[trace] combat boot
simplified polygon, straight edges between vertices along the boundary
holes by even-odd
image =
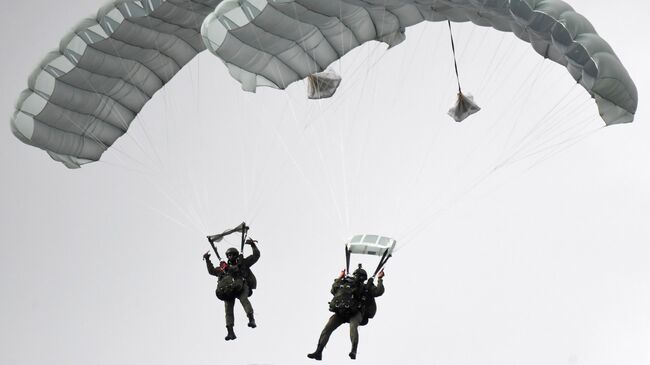
[[[349,356],[352,360],[356,359],[357,349],[357,344],[353,344],[352,347],[350,354],[349,352]]]
[[[227,335],[225,338],[226,341],[233,340],[237,338],[234,332],[233,326],[226,326],[227,330]]]
[[[256,326],[257,326],[254,318],[254,314],[252,313],[247,315],[249,320],[248,325],[248,327],[252,328],[256,328]]]
[[[308,358],[314,359],[319,361],[322,360],[322,353],[324,346],[318,345],[316,351],[307,355]]]

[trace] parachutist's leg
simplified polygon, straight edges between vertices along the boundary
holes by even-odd
[[[334,330],[347,321],[340,316],[335,314],[331,316],[320,335],[316,351],[313,353],[306,355],[310,358],[318,360],[322,360],[322,352]]]
[[[235,302],[234,299],[224,300],[225,310],[225,317],[226,321],[227,335],[224,339],[227,341],[236,339],[236,336],[234,332],[234,306]]]
[[[250,292],[249,291],[249,287],[246,285],[244,285],[242,293],[239,298],[239,300],[242,305],[249,320],[248,326],[252,328],[256,328],[256,323],[254,317],[254,311],[252,306],[248,298]]]
[[[226,326],[234,326],[234,306],[235,302],[234,299],[224,300],[225,310],[225,314]]]
[[[349,355],[351,359],[356,359],[356,355],[359,339],[358,328],[363,319],[363,313],[359,312],[353,316],[350,320],[350,337],[352,346]]]
[[[335,314],[330,317],[321,334],[318,343],[319,347],[325,347],[329,340],[331,334],[341,325],[347,321],[340,316]]]

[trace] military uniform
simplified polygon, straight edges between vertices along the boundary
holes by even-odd
[[[240,254],[234,260],[228,259],[227,267],[214,267],[209,258],[206,258],[207,269],[210,274],[220,279],[226,275],[232,275],[233,277],[242,278],[244,282],[242,292],[237,296],[249,320],[249,327],[256,327],[253,308],[248,298],[252,295],[253,291],[257,286],[257,280],[250,268],[260,259],[260,251],[255,243],[251,241],[250,245],[253,251],[252,255],[245,257]],[[228,330],[227,340],[236,338],[233,331],[234,323],[234,310],[235,298],[224,300],[226,326]]]
[[[350,315],[343,315],[336,313],[332,315],[326,324],[320,335],[316,351],[307,356],[320,361],[322,357],[322,352],[328,342],[331,335],[338,327],[347,322],[350,324],[350,329],[351,351],[349,355],[352,359],[355,359],[359,340],[358,326],[368,324],[368,319],[374,317],[377,309],[375,299],[373,298],[380,296],[384,293],[383,279],[379,278],[377,287],[370,278],[367,283],[361,283],[356,289],[356,295],[359,302],[358,310]],[[339,278],[334,281],[331,291],[334,296],[344,278]]]

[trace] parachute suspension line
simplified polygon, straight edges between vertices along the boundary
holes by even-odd
[[[474,183],[463,191],[455,195],[447,204],[427,215],[423,218],[411,229],[409,233],[405,234],[403,239],[401,241],[406,242],[400,246],[403,248],[409,244],[412,239],[433,223],[433,219],[438,217],[442,213],[452,208],[470,193],[477,187],[494,173],[495,169],[488,169],[480,176],[475,179]]]
[[[534,123],[534,127],[527,133],[524,136],[514,147],[515,151],[513,155],[515,155],[524,148],[526,142],[542,127],[542,121],[546,120],[549,116],[553,115],[553,113],[571,93],[575,90],[577,83],[570,88],[568,92],[561,96],[557,102],[550,110]]]
[[[195,170],[190,169],[189,164],[185,166],[186,175],[190,184],[192,188],[192,192],[196,203],[196,215],[198,216],[200,225],[201,225],[206,233],[208,230],[207,226],[204,220],[206,216],[205,206],[203,204],[204,199],[199,192],[196,184],[198,180],[191,172]]]
[[[545,155],[540,159],[532,164],[526,171],[528,171],[540,164],[555,156],[560,153],[564,152],[574,145],[583,141],[587,138],[605,128],[604,125],[592,130],[586,130],[582,133],[576,136],[568,138],[560,142],[553,146],[546,148],[551,151]],[[591,124],[593,121],[593,116],[588,119],[582,121]],[[535,153],[541,153],[545,151],[538,151]],[[560,147],[553,150],[551,149],[554,147]],[[532,155],[523,157],[526,158],[532,156]]]
[[[161,187],[155,180],[148,176],[148,178],[152,184],[149,186],[152,186],[172,204],[192,225],[195,230],[202,234],[206,231],[205,230],[200,221],[200,218],[196,216],[196,212],[189,209],[186,209],[180,204]]]
[[[366,122],[365,127],[364,139],[360,147],[361,151],[357,158],[355,171],[351,173],[355,182],[355,192],[357,193],[352,195],[354,199],[354,211],[359,211],[358,206],[362,211],[361,216],[368,216],[368,210],[371,204],[366,204],[369,198],[368,189],[362,189],[360,185],[361,178],[361,168],[366,153],[366,149],[371,134],[370,121],[365,115],[360,113],[361,102],[364,98],[369,99],[371,108],[375,108],[377,104],[377,93],[379,78],[369,76],[374,72],[376,66],[383,58],[388,53],[388,49],[384,49],[386,43],[378,41],[373,43],[372,47],[369,45],[363,45],[367,51],[367,55],[354,71],[356,72],[361,67],[365,67],[365,72],[361,84],[361,92],[358,97],[359,101],[353,104],[353,109],[352,114],[356,120],[360,114],[364,116],[360,117]],[[382,11],[381,25],[386,17],[387,10]],[[346,114],[349,114],[349,104],[346,104]],[[345,160],[343,160],[343,165],[345,170]],[[405,54],[402,54],[402,58],[405,59]],[[394,103],[397,98],[394,98],[392,102]],[[349,123],[346,124],[350,130]],[[348,115],[348,121],[353,122],[351,121]],[[351,205],[346,201],[347,206]]]
[[[326,178],[327,185],[339,219],[340,225],[344,224],[346,220],[343,218],[342,211],[335,193],[331,178],[329,179]],[[320,161],[324,169],[327,176],[332,176],[329,170],[330,170],[326,164],[322,149],[319,143],[316,143],[316,148],[319,155]],[[287,96],[294,120],[296,127],[300,125],[293,105],[293,101],[289,98],[287,94],[285,93]],[[315,49],[312,49],[311,59],[315,59]],[[322,100],[318,100],[319,109],[322,109]],[[305,38],[304,37],[302,30],[299,26],[301,37]],[[262,43],[258,39],[258,43]]]
[[[456,197],[449,201],[446,206],[444,205],[432,214],[430,215],[433,217],[454,206],[455,204],[472,191],[492,174],[492,171],[488,170],[479,176],[474,184],[465,190],[458,193]],[[433,143],[427,151],[427,157],[422,165],[415,178],[412,180],[411,185],[415,184],[422,174],[424,170],[424,165],[428,159],[428,155],[432,154],[431,153]],[[459,174],[467,164],[470,156],[479,148],[476,146],[473,151],[466,156],[462,163],[458,165],[456,174]],[[439,199],[442,195],[442,191],[431,199],[430,209],[439,204]],[[414,226],[418,227],[422,226],[423,229],[427,227],[425,219],[422,224]],[[459,90],[462,90],[459,82],[458,81]],[[452,50],[456,47],[452,44]],[[463,54],[466,50],[467,46],[463,50]],[[494,58],[496,54],[494,54],[492,63],[494,62]],[[504,38],[500,39],[502,43]],[[490,128],[494,130],[495,126]],[[453,41],[453,35],[452,37],[452,43]]]
[[[368,72],[364,73],[365,76],[359,76],[360,74],[358,71],[367,63],[365,61],[358,64],[349,74],[346,79],[346,85],[353,85],[357,83],[357,79],[361,77],[364,79],[363,84],[367,80]],[[322,114],[312,118],[310,114],[307,118],[312,120],[305,126],[305,130],[317,122],[322,116]],[[345,96],[351,92],[352,88],[348,87],[336,94],[339,99],[344,99]],[[371,69],[378,64],[381,60],[388,52],[384,52],[378,59],[367,68],[367,71]],[[321,111],[323,113],[332,110],[340,105],[332,103],[326,108]],[[366,60],[370,58],[376,50],[381,48],[379,46],[375,46],[373,53],[369,53],[366,57]]]
[[[163,164],[148,136],[148,135],[142,126],[140,124],[140,128],[144,134],[151,151],[155,152],[154,153],[154,157],[158,160],[159,166]],[[123,58],[120,56],[120,52],[116,48],[113,42],[108,42],[115,53],[119,59],[119,63],[123,71],[128,75],[129,73],[124,64]],[[127,133],[123,134],[129,136],[146,156],[153,161],[150,156],[147,152],[147,150],[143,148],[137,139],[132,135],[132,134]],[[135,113],[134,120],[130,123],[142,124],[143,123],[138,113]],[[122,117],[125,128],[128,129],[129,126],[126,121]],[[88,83],[93,89],[96,93],[102,95],[89,83]]]
[[[450,35],[451,44],[454,61],[454,64],[456,76],[458,87],[458,94],[462,94],[461,86],[459,76],[458,66],[457,63],[455,46],[452,29],[450,20],[448,20],[448,24]]]
[[[547,139],[541,139],[549,134],[554,130],[558,129],[562,125],[564,120],[573,120],[590,106],[586,101],[581,106],[571,114],[569,114],[566,118],[562,118],[549,124],[549,127],[542,131],[537,138],[542,140],[540,143],[520,149],[518,155],[513,155],[511,159],[513,164],[530,157],[563,144],[567,141],[576,137],[571,137],[559,142],[553,142],[560,137],[570,135],[570,132],[575,130],[582,131],[586,131],[588,126],[592,123],[593,116],[588,116],[577,123],[568,123],[568,128],[560,129],[559,133],[551,134]]]
[[[474,48],[473,53],[469,56],[464,58],[466,59],[473,60],[477,60],[477,55],[480,49],[482,49],[487,42],[485,41],[487,37],[490,32],[481,32],[482,34],[481,38],[479,42],[479,46]],[[461,58],[463,55],[465,54],[461,54]]]
[[[307,175],[298,162],[295,157],[291,152],[285,140],[279,132],[276,127],[273,123],[270,124],[274,126],[273,131],[277,139],[279,140],[283,150],[287,155],[289,159],[294,166],[298,171],[300,175],[310,188],[310,190],[315,197],[319,200],[321,200],[321,204],[319,205],[321,213],[331,221],[332,227],[337,227],[336,221],[329,213],[324,207],[325,205],[322,200],[322,196],[320,195],[315,187],[314,182],[309,179]],[[294,113],[294,118],[296,120],[295,113],[291,107],[291,101],[287,95],[287,105],[292,109],[292,113]],[[337,235],[336,239],[340,238]]]
[[[288,159],[283,159],[281,166],[274,170],[277,176],[282,176],[282,179],[276,179],[272,184],[265,179],[268,175],[268,171],[273,169],[270,162],[272,155],[271,153],[264,153],[264,160],[258,160],[256,168],[251,169],[251,199],[249,208],[247,210],[247,220],[252,225],[265,202],[265,198],[270,195],[265,192],[272,191],[276,191],[279,185],[284,182],[287,177],[287,171],[289,164]],[[252,129],[260,140],[270,142],[271,140],[266,137],[273,134],[268,125],[275,127],[274,121],[270,123],[264,123],[261,111],[267,108],[253,108],[254,117],[258,127]],[[274,139],[273,139],[273,147],[281,145]],[[287,107],[286,103],[280,115],[284,115]],[[261,128],[269,128],[266,130],[261,130]]]
[[[194,227],[191,227],[187,225],[181,221],[173,217],[159,209],[154,208],[154,207],[149,204],[143,204],[144,207],[156,213],[165,218],[171,222],[194,233],[203,233],[199,231]],[[142,199],[140,203],[143,203]]]
[[[500,52],[506,38],[506,33],[504,32],[496,48],[493,52],[487,67],[482,81],[477,92],[482,95],[484,90],[490,83],[489,82],[493,77],[499,65],[503,63],[503,61],[507,56],[508,52]],[[513,46],[513,41],[511,38],[509,42],[508,50],[511,50]],[[499,62],[495,62],[498,56],[500,55]]]
[[[534,168],[552,158],[558,154],[563,152],[567,150],[576,144],[584,140],[599,131],[606,127],[602,126],[594,130],[588,130],[578,136],[572,137],[556,145],[560,147],[544,155],[521,172],[521,177],[528,173]],[[509,181],[505,181],[484,194],[482,196],[488,196],[494,192],[500,190],[504,186],[509,183]],[[588,121],[589,124],[593,123],[592,116]],[[519,162],[520,161],[516,161],[512,164]],[[531,157],[530,155],[525,158]]]
[[[426,29],[429,28],[430,22],[424,22],[423,26],[425,29],[421,31],[413,51],[411,53],[410,57],[402,56],[402,61],[399,70],[407,70],[406,64],[408,59],[408,65],[413,65],[413,60],[421,43],[426,33]],[[403,91],[406,77],[400,77],[399,84],[397,88],[395,95],[403,95]],[[396,97],[392,99],[391,109],[393,109],[396,102],[397,102],[398,98]],[[438,39],[433,44],[437,46],[439,43],[439,39],[442,33],[438,31]],[[413,68],[408,68],[409,70]]]
[[[351,221],[350,220],[350,200],[348,176],[347,171],[345,142],[347,142],[349,138],[351,126],[351,120],[348,108],[346,104],[345,109],[345,118],[343,123],[338,122],[339,142],[340,157],[342,174],[343,193],[344,201],[344,213],[346,228],[346,230],[350,230]]]
[[[437,123],[437,128],[430,133],[433,135],[431,141],[427,145],[427,150],[421,163],[419,164],[417,172],[410,181],[407,189],[401,189],[398,200],[399,222],[398,227],[401,227],[399,237],[403,236],[403,232],[408,231],[409,227],[404,222],[405,219],[409,218],[407,214],[402,214],[406,208],[404,204],[405,198],[405,194],[409,194],[416,190],[414,188],[421,179],[425,170],[425,168],[431,164],[431,156],[438,141],[444,133],[439,133],[441,129],[446,125],[442,123]],[[449,93],[446,91],[440,93],[439,100],[437,106],[433,105],[430,106],[432,114],[438,113],[443,107],[443,105],[447,100],[445,96]],[[443,85],[449,85],[453,76],[452,74],[448,74],[447,80]],[[433,202],[437,201],[438,196],[442,195],[442,191],[441,191],[433,197]],[[438,40],[442,39],[443,33],[442,28],[438,33]],[[443,42],[435,42],[439,49]],[[436,48],[431,51],[435,55]]]
[[[205,213],[200,213],[201,208],[197,207],[202,203],[195,184],[196,180],[191,176],[189,164],[185,161],[177,167],[182,168],[181,173],[174,173],[173,169],[171,156],[168,156],[169,163],[162,169],[159,178],[165,179],[165,185],[158,179],[152,179],[152,183],[157,184],[159,192],[165,195],[170,203],[189,220],[191,220],[195,226],[199,227],[199,231],[203,234],[208,231],[207,227],[204,220]],[[176,114],[179,109],[172,99],[169,98],[166,84],[162,89],[163,97],[165,108],[165,129],[168,141],[169,139],[170,125],[175,125],[168,120]],[[190,187],[192,195],[188,196],[190,192]],[[177,198],[175,200],[172,194]],[[189,189],[186,185],[190,185]]]
[[[510,103],[518,106],[517,110],[514,114],[509,132],[505,142],[502,144],[503,148],[497,160],[501,160],[503,159],[511,140],[517,128],[519,119],[529,102],[536,85],[542,75],[544,75],[548,69],[548,63],[544,63],[546,58],[543,58],[535,67],[533,70],[535,72],[530,72],[526,79],[520,86],[515,93],[515,99]],[[533,74],[536,75],[525,93],[523,92],[523,88],[528,84],[528,81]],[[507,112],[508,108],[505,108],[501,114],[496,120],[500,122]],[[524,94],[526,95],[522,102],[519,102],[519,98]],[[543,68],[543,70],[536,70],[539,68]]]
[[[514,65],[508,68],[502,67],[509,70],[504,78],[500,79],[499,82],[501,84],[505,84],[513,78],[513,76],[519,73],[518,71],[527,63],[523,62],[519,62],[525,55],[529,53],[529,49],[526,47],[522,47],[521,54],[517,57],[512,58],[511,60],[514,60]],[[500,94],[499,92],[493,92],[487,97],[486,103],[491,103],[496,96]],[[529,75],[526,79],[526,81],[530,79],[530,75],[534,73],[535,70],[528,71]],[[511,44],[511,52],[506,52],[505,55],[514,53],[513,46]],[[498,63],[502,66],[505,66],[505,62]],[[497,73],[495,68],[494,73],[495,74]],[[539,62],[543,62],[543,59]]]
[[[332,178],[327,178],[333,176],[330,170],[327,165],[321,146],[322,138],[316,138],[315,148],[318,153],[320,163],[323,168],[325,173],[327,177],[325,178],[331,198],[335,206],[336,211],[339,218],[339,223],[343,226],[344,221],[341,207],[335,193],[334,188],[332,181]],[[323,126],[326,127],[327,123]]]

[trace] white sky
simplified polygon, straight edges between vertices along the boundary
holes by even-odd
[[[44,152],[19,143],[6,127],[2,135],[1,244],[0,263],[0,364],[215,364],[305,364],[327,319],[330,281],[343,266],[343,239],[357,232],[376,232],[394,236],[401,248],[386,268],[386,294],[378,300],[378,316],[360,332],[359,364],[650,364],[650,165],[650,153],[644,96],[648,92],[650,52],[645,40],[649,4],[639,1],[573,0],[571,4],[593,22],[600,34],[611,44],[635,80],[641,100],[634,124],[600,129],[595,105],[562,67],[543,61],[528,45],[509,35],[468,25],[454,25],[463,89],[474,94],[483,111],[458,125],[445,114],[455,95],[446,24],[425,24],[407,30],[407,41],[386,53],[380,44],[363,46],[332,67],[343,75],[343,84],[333,99],[307,102],[304,83],[294,84],[287,92],[265,89],[255,94],[244,94],[219,60],[206,53],[189,65],[143,109],[131,130],[100,163],[72,171],[51,160]],[[75,23],[97,10],[103,1],[7,2],[0,16],[3,48],[0,108],[8,123],[15,100],[35,65]],[[203,237],[244,221],[252,223],[251,237],[259,239],[263,257],[254,268],[260,283],[252,301],[260,327],[248,330],[240,305],[236,307],[238,341],[226,343],[222,304],[214,296],[215,279],[207,274],[201,256],[209,247]],[[538,154],[498,171],[474,188],[474,182],[505,157],[516,159],[568,137],[585,137],[548,158]],[[350,350],[346,327],[336,332],[325,352],[325,363],[342,363]],[[532,127],[552,124],[577,128],[558,137],[522,138]]]

